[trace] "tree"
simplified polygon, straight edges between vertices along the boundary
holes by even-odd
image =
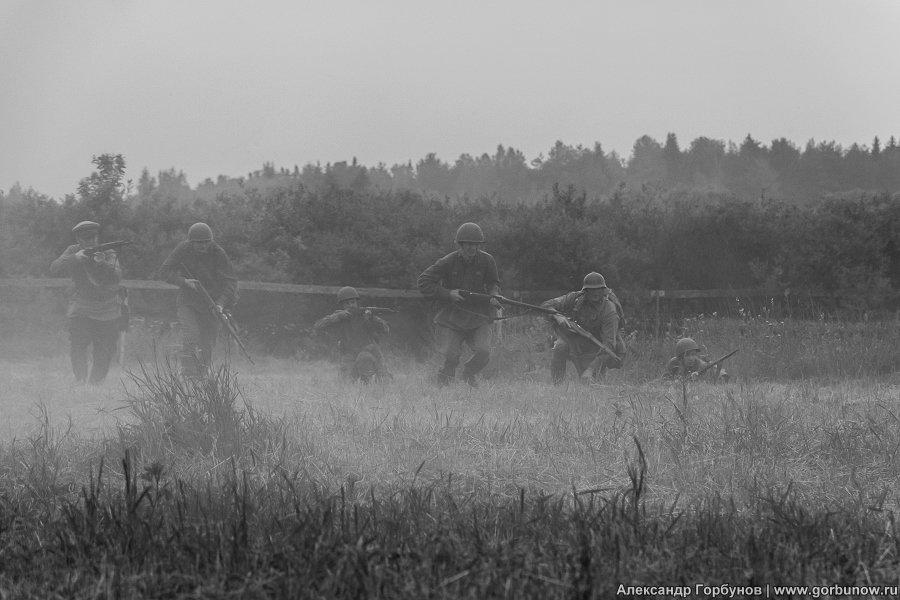
[[[125,160],[121,154],[103,154],[93,157],[92,162],[96,167],[96,172],[81,180],[78,186],[78,193],[84,216],[101,222],[118,221],[121,217],[125,188],[122,183],[125,171]]]

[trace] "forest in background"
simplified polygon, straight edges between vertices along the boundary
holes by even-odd
[[[600,270],[614,288],[627,290],[780,287],[851,293],[872,308],[892,307],[900,282],[900,150],[894,136],[884,145],[876,138],[870,146],[810,142],[802,150],[783,138],[765,146],[749,136],[739,145],[698,137],[683,151],[672,133],[663,145],[646,136],[637,141],[627,161],[601,149],[556,143],[547,156],[527,161],[520,151],[500,146],[494,155],[462,156],[451,165],[430,154],[415,164],[367,167],[354,162],[286,168],[268,164],[244,177],[221,176],[190,186],[184,173],[171,169],[153,176],[145,169],[136,182],[126,177],[126,160],[122,155],[106,154],[93,157],[94,170],[81,181],[76,191],[59,200],[17,186],[0,195],[0,277],[46,277],[50,262],[72,241],[71,226],[84,218],[101,222],[101,240],[126,239],[135,242],[121,256],[126,279],[150,279],[192,222],[207,221],[233,260],[242,280],[410,289],[423,268],[453,249],[453,234],[462,221],[477,221],[487,234],[486,250],[497,258],[504,290],[558,290],[578,288],[585,272]]]

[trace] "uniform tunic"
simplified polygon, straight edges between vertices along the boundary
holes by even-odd
[[[465,290],[485,294],[499,294],[499,276],[494,258],[488,253],[478,250],[471,260],[465,260],[460,249],[441,258],[421,274],[417,281],[419,291],[427,298],[441,301],[441,306],[434,319],[435,324],[457,331],[472,330],[490,324],[492,318],[497,312],[487,301],[473,299],[456,302],[450,301],[450,291],[454,289]]]

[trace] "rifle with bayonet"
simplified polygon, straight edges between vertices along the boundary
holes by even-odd
[[[237,328],[232,317],[229,312],[220,307],[215,301],[200,281],[193,277],[186,265],[181,262],[180,266],[182,270],[187,277],[196,281],[197,288],[206,302],[208,307],[229,334],[235,341],[242,352],[251,364],[255,364],[242,341],[238,333]]]
[[[108,250],[112,250],[119,251],[123,246],[134,244],[130,241],[118,240],[116,241],[108,242],[89,248],[83,249],[82,252],[87,256],[92,256],[98,253],[104,252]]]
[[[736,349],[714,361],[709,363],[697,372],[698,376],[703,375],[707,371],[719,365],[739,351]]]
[[[498,294],[486,294],[464,290],[460,290],[460,295],[464,298],[469,298],[486,300],[495,299],[503,304],[541,312],[545,314],[561,317],[562,322],[560,325],[571,332],[584,338],[589,340],[602,351],[621,363],[622,359],[612,350],[605,345],[586,329],[574,320],[564,315],[555,309],[526,303],[510,299]]]

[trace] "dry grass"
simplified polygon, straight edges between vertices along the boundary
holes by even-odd
[[[667,383],[655,377],[636,384],[638,375],[653,373],[665,356],[669,342],[638,341],[627,369],[611,372],[604,384],[585,386],[573,381],[557,388],[546,383],[546,353],[535,351],[526,358],[507,351],[505,369],[475,390],[461,384],[442,389],[431,384],[434,366],[392,357],[393,380],[368,386],[340,381],[333,364],[260,358],[255,367],[234,358],[232,369],[241,393],[233,402],[257,421],[259,441],[234,454],[245,469],[263,479],[285,471],[302,472],[329,486],[353,482],[353,492],[362,498],[373,489],[392,489],[414,481],[450,481],[463,494],[513,499],[522,488],[552,495],[571,492],[604,493],[628,488],[627,466],[635,460],[635,439],[646,454],[648,498],[686,503],[716,493],[743,499],[767,489],[791,488],[805,500],[824,505],[851,502],[894,506],[897,453],[900,449],[900,398],[892,376],[763,382],[746,377],[745,368],[754,364],[752,342],[759,337],[726,333],[742,324],[708,321],[705,329],[720,327],[719,337],[745,345],[730,368],[737,382],[725,385]],[[64,431],[74,447],[83,448],[92,440],[113,465],[126,447],[146,463],[159,462],[180,476],[193,477],[211,473],[225,458],[220,449],[190,444],[149,426],[153,420],[127,399],[141,389],[134,379],[115,367],[108,381],[100,387],[72,387],[64,357],[32,365],[0,363],[7,408],[7,438],[27,439],[36,429]],[[515,348],[518,340],[508,332],[507,346]],[[129,369],[138,373],[141,365],[132,361]],[[73,452],[64,455],[83,465]],[[541,369],[526,372],[535,361]]]

